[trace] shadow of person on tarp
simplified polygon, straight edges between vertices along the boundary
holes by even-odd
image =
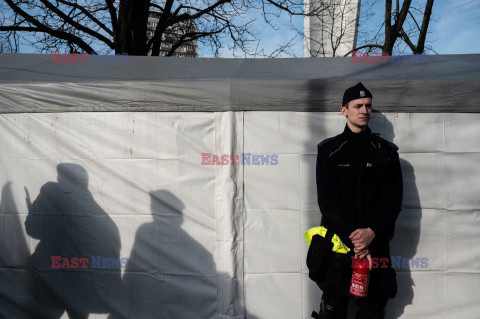
[[[118,265],[120,248],[120,238],[118,229],[106,212],[96,203],[88,188],[88,175],[84,168],[77,164],[66,163],[57,165],[57,183],[49,182],[43,185],[37,198],[31,204],[27,188],[27,203],[29,211],[25,224],[28,235],[40,241],[28,261],[29,266],[35,270],[35,285],[34,292],[37,302],[36,318],[60,318],[65,310],[71,318],[86,318],[93,313],[116,313],[119,305],[125,304],[125,299],[121,284],[120,265]]]
[[[217,290],[216,269],[213,257],[204,247],[190,236],[181,226],[184,220],[183,211],[186,207],[176,196],[166,190],[150,191],[153,221],[140,226],[136,233],[135,240],[123,280],[124,287],[129,296],[129,318],[140,318],[144,319],[153,318],[172,319],[213,318],[216,313]]]
[[[411,274],[411,269],[420,268],[427,266],[425,263],[420,263],[416,254],[420,233],[422,213],[421,205],[418,192],[415,181],[414,167],[404,159],[400,158],[400,162],[403,176],[403,197],[402,210],[399,215],[396,223],[394,236],[390,243],[390,251],[392,266],[395,268],[397,281],[397,296],[393,299],[389,300],[386,310],[386,318],[399,318],[404,312],[405,307],[413,302],[414,294],[413,288],[414,284]],[[393,124],[389,121],[387,117],[381,113],[376,112],[372,114],[371,128],[373,132],[380,133],[380,136],[393,143],[395,137]],[[412,257],[414,261],[405,262]]]
[[[0,318],[34,318],[35,310],[33,306],[34,300],[31,290],[31,284],[32,282],[31,273],[26,266],[30,253],[12,192],[11,182],[7,182],[3,187],[1,195],[0,206]]]

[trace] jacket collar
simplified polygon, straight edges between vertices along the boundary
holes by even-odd
[[[343,134],[350,138],[356,138],[370,135],[371,133],[371,131],[367,124],[365,131],[360,133],[355,133],[351,131],[351,130],[346,123],[345,128]]]

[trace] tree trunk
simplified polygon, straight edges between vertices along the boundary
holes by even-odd
[[[147,41],[147,23],[149,12],[150,0],[121,0],[119,9],[118,28],[119,35],[115,37],[115,48],[117,53],[128,53],[128,55],[146,55],[147,53],[146,45]]]

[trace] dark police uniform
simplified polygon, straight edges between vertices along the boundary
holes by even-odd
[[[401,209],[403,186],[402,175],[396,146],[372,133],[368,126],[363,133],[352,133],[347,124],[343,133],[319,143],[316,170],[316,175],[318,202],[322,215],[321,224],[339,236],[343,243],[353,250],[354,246],[349,238],[350,234],[357,229],[370,227],[376,236],[368,248],[372,258],[390,258],[389,243],[394,234],[395,221]],[[396,284],[395,273],[389,261],[384,269],[380,263],[376,269],[375,264],[371,272],[367,298],[358,298],[360,310],[356,318],[383,318],[383,313],[387,300],[396,296]],[[335,254],[336,258],[332,261],[329,275],[325,281],[317,283],[324,293],[324,299],[329,300],[330,304],[344,309],[348,300],[351,275],[351,258],[347,255]],[[337,318],[342,318],[347,315],[346,311]]]

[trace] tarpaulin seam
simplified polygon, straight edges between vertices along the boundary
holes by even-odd
[[[449,313],[447,310],[449,302],[449,294],[447,273],[448,265],[448,248],[447,244],[448,240],[448,227],[447,212],[449,204],[448,202],[449,200],[447,195],[448,191],[445,179],[443,183],[443,187],[444,195],[443,193],[444,205],[444,233],[446,236],[444,243],[444,251],[445,271],[444,275],[445,285],[445,293],[446,291],[445,298],[445,303],[443,307],[444,311],[449,319]],[[443,113],[442,120],[442,132],[443,150],[446,150],[446,117]],[[448,165],[447,161],[448,161],[446,154],[448,152],[444,152],[442,158],[442,164],[445,172]],[[447,84],[449,92],[449,101],[450,99],[450,86],[447,80]]]
[[[219,271],[219,267],[218,263],[219,259],[218,238],[218,212],[217,189],[217,170],[215,167],[215,186],[214,191],[215,227],[215,254],[216,272],[217,276],[216,281],[216,311],[215,311],[217,318],[219,313],[223,313],[223,311],[219,311],[220,304],[219,299],[221,297],[220,294]],[[216,111],[213,115],[214,137],[214,144],[213,149],[216,154],[217,150],[217,118]]]
[[[242,249],[242,261],[243,267],[242,271],[243,301],[243,313],[244,317],[247,312],[246,305],[246,279],[245,275],[246,271],[245,272],[246,267],[245,260],[245,231],[246,211],[245,196],[246,198],[245,187],[245,167],[243,167],[242,172],[242,238],[243,242]],[[242,153],[245,153],[245,111],[241,111],[242,119]]]

